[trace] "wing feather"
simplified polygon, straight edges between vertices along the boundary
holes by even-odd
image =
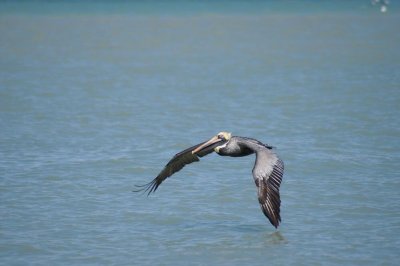
[[[195,154],[191,152],[201,145],[203,145],[205,142],[196,145],[186,149],[178,153],[168,162],[160,173],[153,180],[146,184],[142,185],[135,185],[140,188],[133,192],[138,192],[143,191],[148,192],[148,195],[156,191],[160,184],[166,179],[175,173],[179,171],[186,165],[200,160],[199,158],[207,155],[213,152],[216,146],[221,145],[222,141],[206,147]]]
[[[275,160],[268,161],[272,164],[272,171],[270,167],[264,167],[262,171],[258,170],[253,172],[255,176],[254,176],[256,185],[258,189],[258,199],[262,210],[264,214],[269,220],[277,229],[281,221],[280,212],[280,206],[281,202],[280,197],[279,190],[282,179],[284,169],[284,165],[282,160],[277,157],[273,154],[275,156]],[[256,166],[260,164],[260,162],[256,162]],[[264,164],[269,162],[261,162]]]

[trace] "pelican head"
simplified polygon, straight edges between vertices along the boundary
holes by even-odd
[[[231,136],[231,133],[227,132],[220,132],[215,136],[218,138],[222,140],[226,141],[230,140]]]
[[[194,154],[198,152],[204,148],[219,142],[223,143],[222,144],[222,145],[216,147],[216,148],[213,149],[218,153],[220,147],[224,146],[230,139],[231,137],[231,133],[225,132],[219,132],[218,134],[192,151],[192,154]]]

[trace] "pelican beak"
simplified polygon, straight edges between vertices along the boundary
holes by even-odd
[[[198,152],[206,147],[207,147],[211,145],[221,141],[222,140],[217,137],[219,136],[215,136],[209,140],[192,151],[192,154],[194,154]]]

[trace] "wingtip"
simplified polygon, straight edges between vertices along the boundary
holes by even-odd
[[[132,190],[132,192],[143,192],[143,194],[147,192],[147,196],[148,196],[157,189],[158,185],[155,178],[153,180],[145,184],[141,185],[135,185],[135,187],[139,188],[136,190]]]

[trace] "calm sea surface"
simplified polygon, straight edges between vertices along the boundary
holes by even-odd
[[[307,1],[285,2],[140,2],[112,4],[105,2],[0,2],[0,265],[398,265],[400,256],[400,12],[394,2],[383,12],[367,0],[335,3]],[[176,152],[207,139],[223,129],[236,135],[253,137],[274,146],[285,163],[285,174],[281,188],[282,224],[276,231],[260,211],[251,172],[255,157],[233,158],[211,155],[184,169],[169,179],[150,197],[132,192],[134,185],[149,182]]]

